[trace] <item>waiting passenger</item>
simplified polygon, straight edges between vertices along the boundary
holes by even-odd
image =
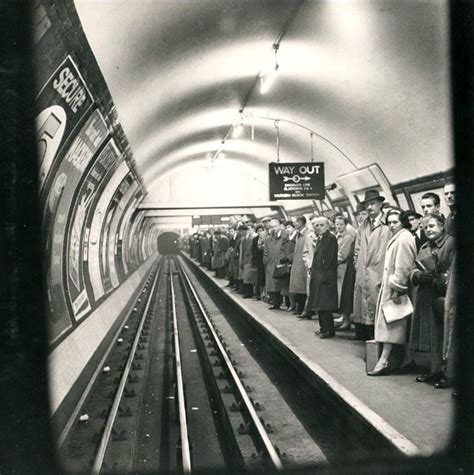
[[[254,282],[252,282],[251,272],[252,266],[252,250],[253,240],[255,236],[254,227],[253,223],[242,227],[247,228],[241,239],[241,252],[240,256],[241,276],[243,282],[242,287],[243,298],[253,298],[253,292]]]
[[[226,235],[222,233],[221,229],[217,229],[214,233],[215,239],[214,251],[213,260],[212,264],[217,278],[224,278],[225,276],[226,254],[229,248],[229,241]]]
[[[274,277],[276,266],[278,265],[280,257],[280,251],[283,241],[287,241],[288,237],[286,231],[281,228],[280,221],[277,219],[272,219],[270,223],[270,237],[265,242],[263,259],[265,267],[265,272],[266,290],[269,296],[271,306],[269,308],[273,310],[279,310],[281,306],[281,297],[280,292],[282,284],[280,280]]]
[[[435,388],[442,389],[452,387],[454,383],[456,359],[457,355],[457,302],[456,293],[457,285],[456,262],[454,262],[450,270],[448,280],[445,302],[444,314],[443,351],[443,357],[446,361],[446,369],[445,376],[441,377],[439,381],[435,384]],[[454,398],[457,394],[453,393]]]
[[[337,278],[338,300],[340,303],[343,283],[349,257],[351,253],[352,244],[356,238],[347,231],[348,220],[342,215],[336,215],[334,219],[338,247],[337,264]],[[338,329],[343,330],[349,329],[351,327],[350,314],[342,314],[343,319]],[[342,306],[339,304],[338,309]]]
[[[440,213],[440,197],[436,193],[430,192],[426,192],[428,193],[423,194],[421,198],[421,205],[422,211],[424,216],[435,213],[438,214]]]
[[[237,290],[239,287],[239,267],[240,245],[240,236],[238,228],[242,223],[236,223],[233,228],[233,236],[230,242],[232,248],[232,252],[230,254],[229,272],[230,274],[230,285],[233,290]]]
[[[280,251],[280,259],[279,263],[289,267],[289,271],[284,277],[280,278],[281,282],[281,294],[284,298],[287,310],[295,310],[295,303],[293,297],[290,297],[289,290],[291,268],[294,255],[296,232],[294,224],[292,221],[286,221],[284,227],[288,237],[288,239],[282,243]]]
[[[341,325],[338,329],[344,329],[351,326],[351,316],[353,312],[355,277],[356,274],[354,262],[355,237],[357,233],[354,229],[354,239],[353,239],[347,260],[347,264],[339,300],[339,312],[343,317]],[[362,204],[358,203],[354,215],[360,225],[369,215]]]
[[[368,372],[368,376],[379,376],[385,374],[389,368],[389,359],[393,345],[406,345],[406,339],[408,314],[394,321],[387,321],[384,311],[384,306],[392,302],[400,306],[402,295],[408,296],[408,286],[410,279],[410,274],[414,266],[416,255],[416,247],[415,238],[409,230],[410,224],[406,213],[399,210],[390,210],[387,215],[387,224],[392,234],[386,250],[382,281],[377,303],[375,326],[375,340],[383,344],[382,354],[373,371]]]
[[[255,295],[257,300],[261,300],[262,298],[265,286],[265,267],[263,263],[265,229],[264,225],[260,223],[256,227],[256,235],[253,239],[252,248],[252,269],[255,273]]]
[[[366,191],[363,203],[370,215],[359,227],[357,234],[354,255],[356,271],[356,277],[354,293],[354,321],[356,329],[355,340],[369,340],[374,338],[374,332],[375,312],[378,295],[382,280],[383,268],[385,253],[390,236],[390,231],[383,220],[382,203],[385,199],[376,189]]]
[[[455,184],[451,181],[447,181],[444,187],[444,195],[446,204],[449,209],[449,213],[446,219],[446,232],[452,236],[455,236],[455,218],[456,214],[455,193]]]
[[[290,276],[289,293],[293,296],[295,303],[295,308],[294,312],[297,316],[302,314],[305,306],[307,295],[307,281],[308,277],[303,258],[303,253],[305,241],[309,232],[308,228],[306,226],[306,219],[304,216],[300,216],[296,219],[295,226],[296,230],[295,245],[293,256],[293,261]]]
[[[330,223],[328,218],[324,217],[318,217],[312,219],[316,235],[316,243],[312,263],[310,281],[310,288],[307,309],[318,312],[320,330],[315,332],[322,339],[326,339],[335,336],[333,313],[338,307],[337,284],[337,239],[330,231]]]
[[[411,279],[414,285],[418,286],[414,308],[410,336],[410,350],[424,352],[431,352],[430,372],[416,378],[416,382],[425,382],[436,384],[444,377],[441,367],[442,363],[442,354],[445,296],[449,270],[454,262],[456,252],[454,238],[445,232],[445,219],[439,212],[426,215],[423,219],[423,224],[428,241],[421,248],[415,261],[416,269],[412,272]]]
[[[421,221],[422,215],[414,211],[410,210],[406,212],[409,220],[410,226],[410,230],[415,238],[417,253],[421,247],[427,240],[425,233],[421,225]]]

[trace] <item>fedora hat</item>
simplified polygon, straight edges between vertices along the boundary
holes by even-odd
[[[361,203],[365,205],[368,201],[376,200],[381,202],[385,200],[385,197],[381,196],[380,195],[379,191],[374,189],[370,189],[365,192],[364,200]]]

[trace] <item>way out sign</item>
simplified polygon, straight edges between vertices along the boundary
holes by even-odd
[[[270,200],[324,199],[325,195],[324,166],[324,162],[301,162],[279,163],[274,162],[269,164],[269,176]]]

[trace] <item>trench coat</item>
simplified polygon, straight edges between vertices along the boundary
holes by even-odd
[[[290,277],[289,291],[290,293],[307,294],[307,271],[303,259],[303,252],[306,239],[309,232],[308,228],[305,227],[298,231],[295,238],[295,246],[293,256],[293,260]]]
[[[416,256],[416,239],[408,229],[400,229],[390,240],[388,244],[385,256],[382,280],[381,286],[377,302],[375,322],[375,340],[383,343],[406,344],[406,330],[408,318],[404,318],[391,323],[386,322],[382,307],[392,299],[394,291],[405,294],[408,293],[408,286],[410,279],[410,275],[413,268]]]
[[[338,264],[337,267],[337,280],[338,298],[340,299],[342,291],[342,287],[347,266],[349,255],[351,251],[351,246],[356,236],[346,230],[341,234],[337,235],[338,252],[337,259]]]
[[[323,310],[330,311],[336,311],[338,307],[337,282],[337,239],[329,230],[323,234],[316,244],[312,261],[310,281],[310,289],[307,309],[317,311]]]
[[[374,325],[376,305],[379,291],[381,286],[385,254],[386,248],[391,236],[388,226],[383,221],[383,217],[374,227],[369,217],[359,227],[357,234],[354,254],[355,258],[356,278],[354,289],[353,322],[367,325]]]
[[[354,290],[355,280],[354,251],[355,245],[355,240],[353,240],[347,260],[347,265],[344,277],[339,303],[339,313],[346,315],[351,315],[353,312]]]
[[[443,358],[445,359],[452,358],[456,350],[456,342],[457,338],[456,329],[457,301],[456,295],[457,285],[457,266],[455,261],[450,269],[445,301],[444,320]]]
[[[265,267],[265,272],[266,292],[280,292],[283,285],[281,279],[275,279],[273,276],[276,266],[279,262],[280,258],[280,251],[281,247],[288,239],[288,235],[286,231],[282,230],[275,235],[271,235],[265,240],[263,260]]]
[[[429,271],[438,277],[434,282],[418,284],[411,327],[409,348],[415,351],[442,353],[442,337],[441,333],[443,326],[444,301],[442,301],[446,292],[445,283],[442,276],[449,270],[456,257],[455,242],[454,238],[445,233],[435,241],[428,241],[421,247],[416,260],[423,262]],[[413,281],[414,270],[410,276]],[[443,308],[439,310],[442,303]]]
[[[251,284],[252,282],[251,278],[252,258],[252,253],[253,235],[247,235],[241,239],[240,250],[240,257],[239,262],[241,279],[244,281],[244,284]]]
[[[257,272],[255,285],[260,289],[265,286],[265,267],[263,263],[263,253],[264,245],[263,240],[258,234],[253,238],[252,245],[252,268],[255,268]]]
[[[292,265],[294,256],[296,234],[295,233],[291,239],[288,235],[288,239],[282,243],[280,250],[280,256],[279,263],[282,264],[286,263]],[[288,295],[289,289],[291,270],[289,275],[288,273],[287,278],[281,279],[281,295]]]
[[[240,249],[240,244],[241,236],[237,233],[234,238],[232,252],[230,256],[230,264],[231,274],[232,278],[236,280],[239,279],[239,271]]]
[[[222,236],[218,237],[215,243],[213,256],[212,265],[214,269],[218,269],[224,267],[226,263],[225,258],[226,253],[229,247],[229,239],[224,235],[220,235]]]

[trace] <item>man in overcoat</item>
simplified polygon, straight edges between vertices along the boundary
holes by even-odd
[[[303,259],[303,251],[306,237],[309,232],[308,228],[306,226],[306,218],[303,216],[299,216],[296,220],[295,224],[296,232],[294,253],[290,277],[289,292],[294,295],[296,305],[295,314],[299,315],[302,314],[305,306],[307,295],[307,271]]]
[[[244,226],[247,228],[244,234],[241,239],[241,247],[240,258],[241,276],[243,283],[243,298],[251,298],[253,295],[253,284],[251,279],[252,257],[252,247],[254,235],[254,229],[252,224],[248,226]]]
[[[373,189],[366,191],[363,203],[370,215],[358,228],[354,253],[354,259],[356,270],[356,278],[354,292],[354,300],[353,319],[356,329],[355,339],[362,340],[369,340],[374,338],[374,332],[375,312],[378,295],[381,286],[386,248],[391,236],[390,230],[383,220],[382,202],[386,199],[379,194],[378,190]]]
[[[265,272],[266,290],[270,298],[271,305],[269,309],[276,310],[280,309],[281,303],[281,295],[280,293],[282,286],[281,280],[274,278],[275,269],[279,262],[280,258],[280,251],[282,244],[288,240],[288,236],[286,230],[281,230],[279,219],[272,219],[270,223],[270,237],[264,242],[264,253],[263,260],[265,267]]]
[[[324,217],[315,217],[312,221],[316,236],[316,244],[313,257],[311,269],[309,301],[308,302],[308,309],[313,310],[318,312],[320,331],[316,332],[322,340],[335,336],[335,332],[333,314],[338,308],[337,279],[337,254],[338,250],[337,239],[330,231],[330,223],[328,218]]]
[[[229,247],[229,241],[227,237],[222,233],[220,229],[218,229],[214,232],[215,240],[215,244],[214,249],[213,260],[212,265],[215,270],[217,278],[225,278],[225,267],[226,263],[225,256],[227,251]]]

